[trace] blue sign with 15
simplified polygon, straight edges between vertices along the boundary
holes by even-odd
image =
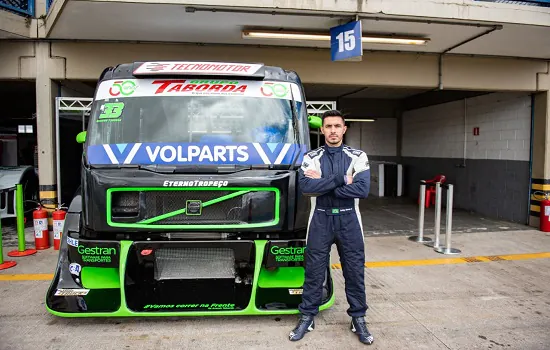
[[[361,21],[354,21],[346,24],[330,28],[331,46],[331,57],[332,61],[346,60],[350,61],[361,61],[363,52],[362,43],[362,28]]]

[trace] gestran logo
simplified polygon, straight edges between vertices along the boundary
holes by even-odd
[[[279,255],[298,254],[303,254],[305,250],[305,247],[291,247],[281,248],[277,246],[273,246],[272,248],[271,246],[271,253],[275,255]]]
[[[275,260],[278,262],[299,262],[304,261],[304,254],[306,247],[284,247],[272,246],[270,250],[271,254],[275,255]]]
[[[95,247],[86,247],[79,245],[77,249],[79,254],[81,254],[82,260],[84,262],[105,263],[109,263],[113,260],[111,256],[117,253],[115,248]]]

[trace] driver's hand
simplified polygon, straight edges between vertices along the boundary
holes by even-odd
[[[317,179],[321,178],[321,177],[320,173],[314,170],[309,169],[304,172],[304,175],[309,178]]]

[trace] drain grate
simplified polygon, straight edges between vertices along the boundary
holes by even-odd
[[[156,251],[155,280],[186,279],[204,279],[231,278],[235,278],[235,265],[234,250],[225,248],[161,248]]]

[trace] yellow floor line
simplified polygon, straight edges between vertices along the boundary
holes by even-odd
[[[462,257],[432,259],[410,260],[387,261],[367,262],[364,264],[368,268],[399,267],[408,266],[441,265],[454,264],[461,264],[485,262],[506,261],[533,259],[550,258],[550,252],[543,252],[537,253],[516,254],[506,255],[484,256]],[[337,263],[338,264],[332,264],[332,269],[341,269],[341,264]]]
[[[515,254],[505,255],[483,256],[445,258],[433,259],[409,260],[386,261],[366,262],[365,265],[368,268],[399,267],[412,266],[439,265],[462,264],[488,262],[507,261],[534,259],[550,258],[550,252],[542,252],[538,253]],[[53,278],[54,274],[0,274],[0,281],[26,281],[49,280]],[[331,264],[332,269],[341,269],[341,264]]]
[[[52,274],[0,274],[0,281],[27,281],[46,280],[50,280],[52,279],[54,275]]]

